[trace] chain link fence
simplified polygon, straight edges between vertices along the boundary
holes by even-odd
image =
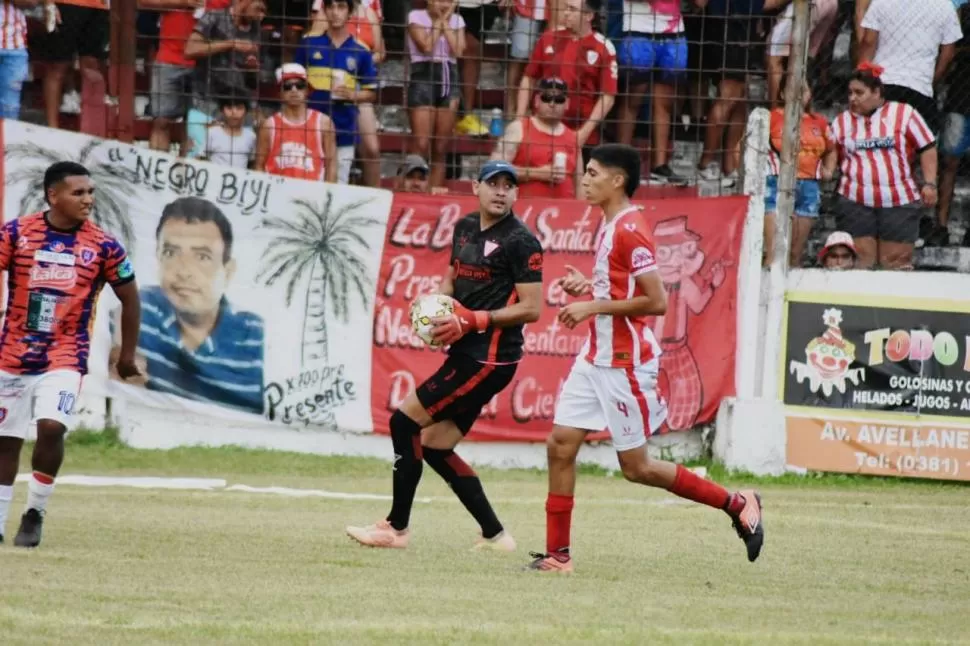
[[[753,107],[781,108],[783,80],[791,52],[793,7],[790,0],[486,0],[366,1],[351,13],[349,31],[368,48],[376,66],[372,100],[359,102],[368,114],[349,126],[353,148],[351,182],[391,186],[407,153],[420,153],[443,170],[435,182],[463,192],[485,159],[495,153],[499,137],[519,115],[535,108],[531,91],[521,89],[522,78],[534,74],[563,76],[570,85],[567,124],[590,135],[588,140],[630,143],[643,151],[643,193],[652,197],[729,194],[742,187],[741,150],[747,116]],[[137,53],[134,74],[135,138],[155,147],[187,152],[182,143],[193,126],[190,109],[220,121],[227,100],[245,99],[247,129],[280,108],[280,94],[275,72],[284,61],[303,60],[310,72],[310,81],[333,78],[330,70],[343,67],[363,90],[367,82],[362,70],[346,70],[346,62],[304,58],[320,53],[307,46],[307,38],[326,35],[328,11],[345,0],[314,6],[312,0],[211,0],[203,11],[202,0],[142,0],[137,13]],[[848,107],[848,80],[860,59],[913,61],[934,48],[933,78],[925,106],[937,106],[938,116],[930,119],[944,142],[939,175],[940,209],[926,208],[917,246],[940,248],[959,246],[967,235],[964,215],[968,196],[963,154],[970,146],[968,82],[970,58],[963,41],[933,43],[941,36],[917,27],[931,14],[930,4],[967,26],[967,9],[956,13],[951,0],[814,0],[807,35],[808,79],[813,95],[812,110],[830,122]],[[50,71],[51,43],[62,37],[90,50],[72,10],[53,33],[47,33],[42,11],[30,19],[30,51],[35,77],[25,88],[23,118],[44,121],[44,75]],[[444,16],[461,18],[464,53],[455,52],[443,31],[431,55],[413,36]],[[805,263],[811,263],[822,237],[836,226],[832,205],[837,184],[823,181],[822,207],[806,246]],[[212,28],[210,45],[232,37],[255,41],[257,47],[212,45],[212,53],[186,60],[185,45],[200,20]],[[67,74],[59,113],[63,127],[77,127],[80,83]],[[257,17],[248,33],[232,18],[248,12]],[[432,108],[436,118],[430,130],[415,108]],[[606,114],[594,114],[598,99],[610,95]],[[233,7],[223,22],[205,16],[229,8]],[[937,253],[937,265],[950,266],[955,260]],[[564,30],[562,39],[547,37],[552,28]],[[414,88],[421,84],[433,94],[422,97]],[[940,63],[951,48],[952,65]],[[869,29],[878,15],[881,30]],[[315,104],[329,110],[338,103]],[[910,17],[916,22],[898,32]]]

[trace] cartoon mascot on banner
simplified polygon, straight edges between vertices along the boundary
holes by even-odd
[[[725,264],[718,259],[711,264],[706,278],[699,275],[707,257],[698,245],[703,237],[687,228],[687,216],[679,216],[658,222],[654,230],[658,267],[667,294],[668,304],[666,316],[656,318],[654,332],[663,350],[659,371],[659,391],[666,394],[668,405],[667,427],[661,432],[687,430],[694,426],[704,401],[703,385],[698,365],[688,342],[687,326],[690,313],[697,315],[703,312],[717,289],[725,281]]]

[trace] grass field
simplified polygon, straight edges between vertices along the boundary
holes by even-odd
[[[586,472],[580,478],[573,536],[577,572],[569,578],[520,571],[531,550],[543,548],[545,477],[541,472],[481,472],[501,518],[519,541],[520,553],[509,555],[470,553],[476,526],[429,468],[418,495],[432,500],[416,504],[411,547],[405,551],[376,551],[353,545],[342,532],[345,524],[371,522],[387,511],[387,502],[286,497],[232,492],[185,492],[61,486],[51,501],[42,548],[31,552],[0,545],[0,644],[487,644],[738,644],[957,643],[970,640],[970,494],[966,486],[839,477],[758,481],[766,504],[767,544],[759,562],[749,565],[725,515],[600,473]],[[235,483],[383,494],[390,490],[387,463],[228,449],[187,449],[165,452],[135,451],[92,434],[72,440],[63,474],[219,477]],[[20,484],[6,533],[11,540],[26,491]]]

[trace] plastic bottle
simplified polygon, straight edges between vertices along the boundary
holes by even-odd
[[[489,136],[497,138],[503,136],[504,129],[503,114],[501,108],[494,108],[492,111],[492,117],[489,126]]]

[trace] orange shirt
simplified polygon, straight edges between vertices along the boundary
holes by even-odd
[[[821,116],[815,113],[805,113],[802,118],[800,138],[800,146],[797,158],[797,179],[818,179],[821,160],[825,153],[834,146],[830,142],[830,131],[828,122]],[[779,173],[782,144],[784,132],[784,108],[776,108],[771,112],[770,127],[770,137],[769,166],[775,175]]]
[[[326,162],[323,144],[322,123],[323,114],[315,110],[307,109],[307,119],[301,123],[296,123],[286,120],[281,113],[276,113],[264,123],[270,130],[272,142],[264,170],[269,173],[292,178],[323,181],[325,177]]]
[[[0,371],[21,374],[41,374],[60,368],[86,374],[91,334],[99,294],[105,283],[117,286],[134,280],[133,268],[122,245],[90,220],[71,230],[57,229],[47,222],[45,213],[35,213],[6,223],[0,230],[0,270],[7,270],[9,290],[6,315],[0,335]]]

